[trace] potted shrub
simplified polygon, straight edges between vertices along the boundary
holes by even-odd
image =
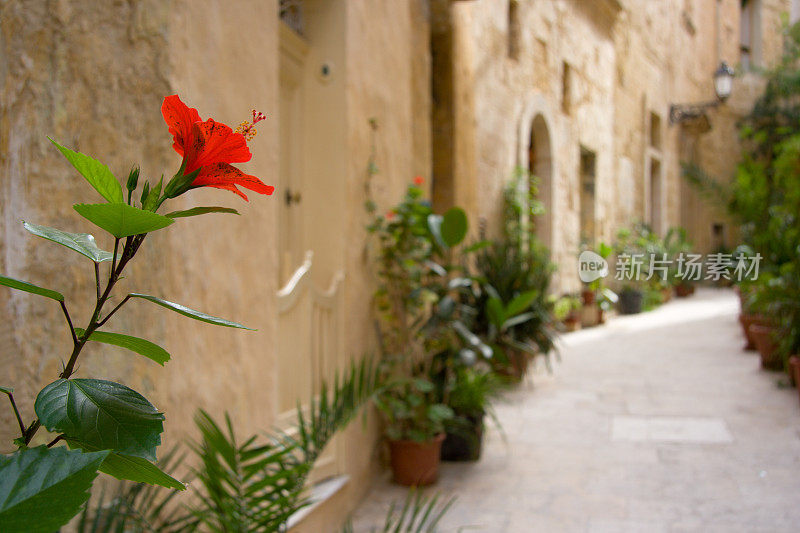
[[[575,331],[580,328],[580,320],[579,311],[581,308],[581,300],[572,295],[565,295],[554,302],[553,311],[554,316],[563,326],[566,331]]]
[[[385,423],[384,432],[388,440],[390,453],[390,462],[394,480],[399,484],[409,486],[421,486],[433,484],[438,478],[442,442],[445,438],[445,423],[454,417],[453,409],[437,401],[435,387],[432,381],[422,373],[411,377],[400,376],[390,380],[375,396],[375,404],[383,416]]]
[[[480,458],[484,431],[484,420],[487,413],[491,414],[491,399],[499,393],[503,386],[503,381],[486,366],[474,366],[460,369],[447,387],[447,403],[454,413],[454,417],[446,423],[447,434],[442,446],[442,459],[446,461],[475,461]]]
[[[684,298],[689,296],[694,293],[694,284],[692,279],[686,277],[686,272],[679,272],[678,265],[678,261],[681,256],[684,257],[692,252],[693,244],[688,240],[686,229],[679,227],[673,227],[668,230],[663,242],[667,253],[672,263],[670,267],[668,280],[671,287],[677,297]],[[669,300],[668,296],[665,301]]]
[[[521,379],[524,375],[530,360],[538,354],[548,357],[554,345],[553,317],[547,293],[553,269],[546,249],[534,240],[530,240],[527,250],[513,236],[489,243],[476,252],[472,270],[475,288],[467,300],[474,310],[475,314],[471,329],[479,334],[493,349],[492,365],[498,372]]]

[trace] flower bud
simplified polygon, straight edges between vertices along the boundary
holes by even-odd
[[[129,175],[126,186],[127,190],[133,192],[137,187],[140,170],[138,166],[132,168]]]

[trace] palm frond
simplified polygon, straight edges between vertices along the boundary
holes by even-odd
[[[384,524],[380,530],[381,533],[435,533],[439,523],[455,501],[455,497],[443,499],[441,494],[427,495],[421,490],[412,487],[400,507],[396,501],[391,503],[384,520]],[[341,533],[354,533],[352,521],[348,521],[342,528]],[[378,529],[372,528],[372,533],[378,533]]]
[[[225,420],[226,429],[221,428],[204,410],[197,413],[196,422],[201,434],[201,440],[193,445],[193,450],[201,457],[201,463],[195,474],[203,489],[191,514],[203,528],[212,531],[280,531],[293,514],[310,503],[304,489],[314,463],[332,437],[354,418],[363,404],[371,397],[377,382],[377,372],[371,361],[366,360],[359,363],[353,363],[345,375],[336,375],[332,388],[323,383],[318,396],[310,401],[306,414],[298,407],[296,431],[277,430],[268,435],[266,443],[257,444],[258,437],[251,437],[242,444],[238,444],[229,416]]]

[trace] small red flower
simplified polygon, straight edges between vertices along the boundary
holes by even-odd
[[[253,124],[265,117],[261,114],[253,113],[254,123],[243,123],[239,128],[245,133],[235,132],[228,126],[212,119],[202,121],[196,109],[187,107],[176,94],[165,98],[162,107],[162,114],[173,137],[173,147],[178,154],[183,156],[183,174],[187,175],[200,168],[199,173],[191,185],[195,187],[213,187],[231,191],[247,200],[247,196],[237,188],[237,185],[261,194],[271,195],[275,188],[265,184],[255,176],[249,175],[230,165],[249,161],[252,156],[247,146],[245,135],[254,136]]]
[[[413,180],[413,183],[417,186],[421,186],[424,182],[424,178],[420,176],[416,176]]]
[[[396,214],[394,211],[391,210],[386,213],[385,218],[390,221],[393,220]]]

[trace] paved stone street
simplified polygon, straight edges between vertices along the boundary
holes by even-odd
[[[444,464],[437,490],[458,496],[440,531],[472,531],[525,533],[532,532],[795,532],[800,531],[800,409],[797,392],[786,387],[784,374],[760,371],[757,353],[742,351],[743,340],[737,319],[738,303],[733,291],[705,289],[685,300],[675,300],[650,313],[615,319],[605,326],[565,335],[561,341],[561,362],[555,364],[552,376],[540,367],[518,388],[495,406],[505,439],[495,427],[490,430],[482,459],[476,464]],[[357,532],[365,532],[379,524],[390,500],[404,498],[404,489],[390,485],[387,476],[358,510],[355,522]]]

